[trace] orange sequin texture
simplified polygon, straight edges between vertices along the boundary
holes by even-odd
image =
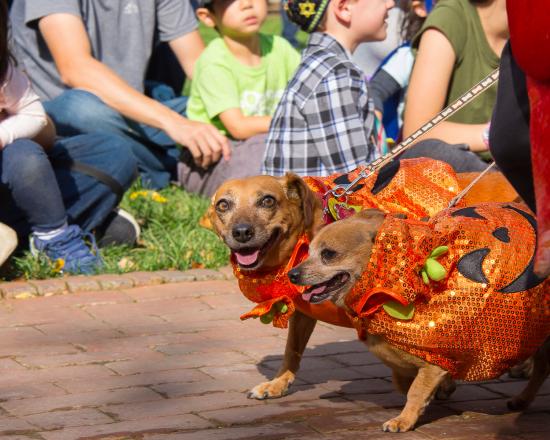
[[[361,338],[365,338],[365,332],[383,336],[390,344],[448,370],[454,378],[468,381],[485,380],[497,377],[513,365],[533,354],[550,333],[550,281],[537,279],[531,271],[536,239],[534,219],[525,206],[514,204],[483,204],[474,208],[446,210],[427,223],[387,218],[379,232],[365,273],[347,297],[346,302],[351,311],[352,318]],[[441,245],[449,246],[449,252],[437,259],[448,271],[447,278],[439,282],[431,281],[428,286],[424,284],[419,273],[431,251]],[[390,299],[414,304],[415,312],[412,320],[399,320],[388,315],[380,306]]]
[[[447,207],[452,198],[457,195],[459,187],[455,172],[447,163],[427,158],[401,159],[399,169],[388,185],[375,194],[371,192],[377,181],[379,172],[361,181],[362,187],[348,196],[346,204],[360,206],[364,209],[375,208],[387,213],[400,213],[405,214],[410,218],[420,218],[434,215]],[[338,181],[342,179],[343,174],[335,174],[327,177],[305,177],[304,179],[311,189],[321,195],[336,186]],[[346,175],[349,182],[353,181],[365,167],[361,166]]]
[[[458,194],[458,182],[453,169],[446,163],[427,158],[401,160],[397,171],[386,186],[372,195],[371,191],[377,182],[379,171],[359,183],[364,186],[348,197],[347,203],[365,208],[376,208],[385,212],[402,213],[416,219],[431,216],[446,208],[451,199]],[[302,237],[296,246],[292,257],[285,267],[271,272],[241,272],[236,262],[232,261],[234,273],[238,280],[241,291],[250,300],[259,304],[253,309],[240,317],[243,319],[261,316],[269,312],[276,302],[282,301],[289,307],[286,314],[276,314],[272,325],[286,329],[289,318],[296,309],[313,318],[350,328],[352,324],[346,314],[331,303],[327,302],[315,306],[301,299],[302,290],[288,281],[287,272],[307,257],[307,247],[306,238]],[[330,189],[335,187],[341,179],[352,181],[364,167],[360,167],[348,174],[335,174],[328,177],[304,177],[309,187],[321,197]]]

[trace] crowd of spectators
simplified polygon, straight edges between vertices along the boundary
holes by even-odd
[[[283,3],[284,38],[260,32],[268,15],[267,0],[121,0],[113,3],[96,0],[16,0],[11,6],[0,0],[0,69],[2,118],[0,122],[0,221],[15,229],[21,242],[53,259],[63,258],[66,272],[93,273],[103,264],[94,244],[135,243],[140,231],[131,216],[117,207],[122,195],[139,174],[143,186],[158,189],[177,181],[187,191],[210,195],[224,179],[264,173],[276,175],[292,172],[302,175],[323,175],[350,171],[390,151],[384,126],[390,102],[395,98],[393,138],[406,137],[496,67],[509,35],[505,0],[289,0]],[[429,156],[447,161],[458,171],[481,171],[490,160],[488,132],[497,92],[493,89],[437,129],[406,153],[407,157]],[[198,29],[199,22],[220,35],[205,48]],[[298,29],[311,35],[300,56],[296,34]],[[182,96],[182,77],[191,82],[190,96]],[[84,241],[92,233],[92,247]]]

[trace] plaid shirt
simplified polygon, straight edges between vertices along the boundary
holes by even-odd
[[[303,54],[301,63],[280,101],[272,121],[267,141],[262,172],[270,175],[281,176],[290,171],[300,175],[318,176],[351,171],[359,165],[369,163],[379,156],[380,143],[376,137],[374,106],[368,95],[367,86],[363,71],[351,61],[349,53],[332,37],[324,33],[313,33]]]

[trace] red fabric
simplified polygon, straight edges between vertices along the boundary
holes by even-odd
[[[530,128],[532,161],[535,192],[537,207],[538,239],[538,245],[535,263],[535,272],[542,276],[550,275],[550,150],[549,146],[550,138],[550,8],[547,0],[507,0],[507,7],[511,44],[514,57],[527,76],[527,83],[531,112]]]

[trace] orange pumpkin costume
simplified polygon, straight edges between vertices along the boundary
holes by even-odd
[[[533,354],[550,333],[550,281],[538,278],[533,272],[536,239],[536,222],[525,206],[516,204],[482,204],[476,207],[446,210],[426,223],[387,217],[379,231],[364,275],[345,299],[351,316],[361,339],[366,336],[365,332],[382,336],[390,344],[448,370],[455,379],[468,380],[485,380],[497,377],[510,367]],[[440,246],[448,246],[448,252],[438,257],[437,261],[447,270],[447,276],[439,282],[430,280],[427,286],[420,275],[429,254]],[[415,310],[410,320],[394,318],[381,306],[391,300]]]
[[[434,215],[447,207],[451,199],[457,195],[459,187],[456,175],[451,167],[446,163],[427,158],[419,158],[392,162],[369,177],[361,181],[353,194],[348,195],[347,200],[338,200],[330,198],[325,209],[325,223],[345,217],[359,209],[376,208],[385,212],[402,213],[413,219],[418,219]],[[297,309],[305,314],[322,321],[346,327],[353,327],[345,312],[328,301],[314,306],[300,297],[304,289],[289,283],[287,272],[307,257],[308,245],[307,237],[303,236],[298,242],[292,256],[286,266],[273,271],[241,272],[236,262],[232,261],[234,272],[238,280],[240,289],[249,300],[258,303],[251,311],[241,316],[241,319],[264,316],[269,313],[273,314],[273,326],[286,329],[290,315]],[[309,177],[303,178],[309,187],[322,198],[325,193],[337,185],[350,183],[365,167],[360,167],[347,174],[337,174],[327,177]],[[288,308],[283,314],[275,309],[278,304],[285,304]],[[327,215],[332,212],[332,219]]]

